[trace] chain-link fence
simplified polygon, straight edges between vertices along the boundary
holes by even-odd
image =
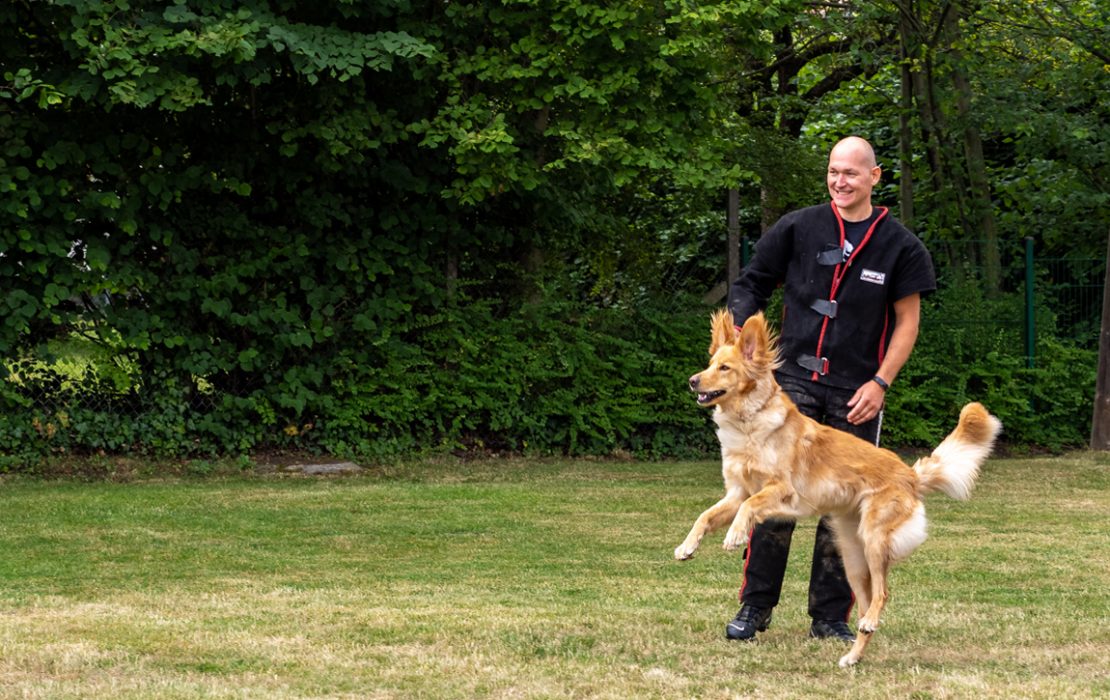
[[[984,258],[987,247],[985,241],[926,242],[934,259],[941,289],[970,282],[988,299],[1010,298],[1011,304],[990,304],[991,314],[967,306],[958,314],[948,314],[931,320],[938,323],[971,325],[1008,330],[1021,340],[1013,347],[1022,353],[1030,366],[1035,365],[1038,340],[1053,338],[1082,349],[1097,350],[1099,336],[1106,260],[1079,256],[1055,257],[1039,257],[1034,239],[999,242],[998,249],[996,281],[987,271],[989,264]]]

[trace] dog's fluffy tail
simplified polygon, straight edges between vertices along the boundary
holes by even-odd
[[[954,499],[965,500],[969,497],[982,464],[990,453],[1002,424],[979,403],[970,403],[962,409],[958,424],[954,430],[929,456],[918,460],[913,467],[919,478],[919,491],[922,495],[939,490]]]

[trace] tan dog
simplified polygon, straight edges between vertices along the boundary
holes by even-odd
[[[747,320],[741,332],[736,331],[729,311],[719,311],[713,317],[710,367],[689,379],[700,405],[713,407],[722,453],[725,496],[699,516],[684,542],[674,552],[679,561],[692,557],[704,535],[728,524],[723,548],[733,551],[745,545],[754,526],[768,519],[793,519],[814,515],[828,515],[861,616],[854,647],[838,661],[843,668],[858,662],[878,625],[888,595],[887,578],[890,565],[908,556],[927,538],[923,496],[936,490],[958,499],[968,498],[981,465],[990,452],[1002,424],[978,402],[963,407],[957,428],[929,455],[910,468],[894,453],[804,416],[778,385],[772,372],[779,364],[774,343],[761,313]]]

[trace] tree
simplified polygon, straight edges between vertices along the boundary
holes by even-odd
[[[126,400],[168,414],[173,444],[189,445],[197,429],[234,448],[280,426],[314,423],[318,417],[363,416],[362,426],[390,422],[387,408],[366,409],[366,392],[407,392],[382,378],[400,363],[414,368],[437,362],[421,354],[429,328],[443,328],[452,294],[460,290],[506,317],[543,292],[536,276],[569,264],[587,250],[587,264],[607,256],[634,227],[619,205],[656,180],[719,188],[734,169],[724,162],[713,75],[720,71],[721,28],[745,15],[730,3],[525,1],[323,4],[280,0],[104,3],[97,0],[69,0],[57,3],[19,2],[0,5],[0,241],[0,352],[6,359],[43,355],[49,343],[80,333],[125,360],[139,379]]]
[[[784,166],[819,161],[826,153],[815,154],[799,141],[813,107],[848,83],[875,74],[891,49],[896,35],[889,15],[874,12],[871,4],[863,2],[821,3],[789,1],[774,3],[763,43],[746,43],[736,46],[738,72],[729,76],[735,91],[735,107],[738,116],[753,131],[749,146],[742,155],[751,160],[760,176],[761,230],[769,226],[790,207],[806,200],[814,187],[813,173],[810,169]],[[830,136],[832,141],[849,134],[835,130]]]
[[[982,261],[987,287],[996,291],[1000,285],[1001,264],[994,210],[980,132],[972,102],[972,90],[965,53],[962,25],[973,10],[969,3],[949,1],[931,2],[927,0],[894,0],[900,18],[899,27],[903,58],[903,109],[916,105],[923,137],[929,156],[934,191],[951,197],[956,206],[945,210],[955,212],[965,237],[982,239]],[[911,131],[904,123],[900,131],[902,159],[906,164],[905,154],[912,151]],[[946,91],[940,81],[945,72],[950,78],[952,87]],[[949,144],[962,140],[963,153],[955,152]],[[912,207],[908,192],[903,192],[903,208]],[[955,109],[946,109],[944,101],[950,101]],[[953,129],[961,136],[953,139]],[[954,119],[958,127],[949,126]]]
[[[422,377],[458,376],[467,353],[480,351],[463,318],[498,335],[501,323],[556,318],[587,325],[588,310],[613,306],[631,313],[676,290],[704,289],[720,279],[726,187],[743,193],[737,223],[753,232],[786,208],[820,195],[820,166],[831,140],[851,132],[893,145],[904,86],[914,109],[901,112],[903,205],[925,235],[939,239],[977,236],[984,215],[993,215],[1001,241],[1041,229],[1044,252],[1070,247],[1101,251],[1110,158],[1100,3],[946,3],[941,0],[723,2],[536,0],[311,4],[294,0],[202,0],[190,3],[21,0],[0,5],[0,349],[5,369],[36,362],[76,335],[101,345],[134,381],[110,395],[157,424],[170,448],[217,444],[237,448],[321,422],[344,440],[361,430],[394,437],[411,433],[400,407],[456,401],[447,418],[428,418],[431,432],[444,436],[486,419],[467,412],[467,397],[418,383]],[[6,413],[26,423],[34,386],[0,382]],[[104,386],[77,392],[58,379],[49,389],[94,397]],[[558,315],[542,304],[577,303],[574,313]],[[895,40],[902,40],[907,60],[895,61]],[[655,342],[673,344],[675,336],[659,331]]]
[[[1092,423],[1090,447],[1095,450],[1110,450],[1110,235],[1107,239],[1106,275],[1104,281],[1098,366]]]

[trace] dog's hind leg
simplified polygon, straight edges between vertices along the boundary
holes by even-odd
[[[842,668],[857,664],[878,627],[881,614],[888,597],[887,576],[890,564],[889,542],[885,540],[879,543],[871,542],[867,543],[864,550],[869,570],[871,599],[863,615],[860,619],[855,643],[850,651],[840,659],[839,664]],[[861,605],[861,611],[865,610]]]
[[[848,580],[856,599],[856,603],[862,617],[870,608],[872,597],[872,582],[863,542],[859,535],[859,519],[840,516],[829,519],[837,538],[837,544]],[[856,639],[851,650],[839,660],[840,667],[845,668],[857,664],[869,642],[872,632],[857,631]]]
[[[735,489],[730,491],[718,502],[700,515],[685,539],[674,551],[675,560],[685,560],[691,558],[697,550],[704,535],[719,529],[733,520],[746,497],[746,493],[741,489]]]
[[[871,600],[871,581],[869,569],[864,551],[864,546],[858,534],[859,521],[855,518],[844,516],[830,516],[829,521],[835,534],[837,547],[844,566],[845,573],[855,598],[855,604],[861,616],[869,609]]]
[[[866,612],[860,620],[859,627],[861,631],[872,632],[878,628],[880,621],[880,617],[889,596],[889,591],[887,585],[887,576],[890,565],[890,546],[888,542],[884,541],[879,543],[868,543],[866,553],[871,579],[871,600]]]

